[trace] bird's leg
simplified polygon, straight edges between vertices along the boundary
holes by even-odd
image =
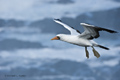
[[[98,59],[100,56],[100,54],[95,50],[93,46],[92,45],[94,56],[96,56]]]
[[[85,47],[86,57],[89,58],[89,53],[87,49],[87,47]]]

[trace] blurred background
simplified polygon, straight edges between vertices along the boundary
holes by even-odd
[[[0,80],[120,80],[120,33],[115,34],[111,34],[106,32],[100,32],[101,37],[94,40],[100,44],[110,48],[109,52],[100,48],[95,48],[102,56],[98,59],[93,56],[92,48],[88,48],[90,55],[90,59],[87,59],[85,55],[85,51],[83,47],[81,47],[60,41],[51,41],[50,39],[56,35],[62,33],[69,34],[69,31],[65,29],[65,28],[58,24],[53,21],[54,18],[59,18],[65,23],[83,32],[83,27],[78,24],[82,22],[92,24],[97,26],[115,30],[119,32],[120,28],[120,0],[0,0]],[[16,75],[13,78],[12,75]],[[23,75],[22,77],[18,75]]]

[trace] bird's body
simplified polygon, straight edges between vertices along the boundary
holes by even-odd
[[[93,44],[91,40],[88,40],[83,38],[79,38],[78,35],[70,35],[64,34],[60,34],[56,36],[61,36],[60,39],[62,41],[63,41],[73,44],[80,46],[84,46],[83,47],[85,46],[88,47],[93,46]]]
[[[115,33],[117,32],[109,29],[107,29],[103,28],[94,26],[95,25],[91,25],[84,23],[80,23],[80,25],[82,25],[85,31],[82,33],[81,33],[77,30],[76,30],[73,28],[65,24],[60,20],[58,19],[54,19],[55,22],[60,24],[70,31],[71,34],[59,34],[55,37],[50,40],[59,40],[67,42],[73,44],[80,46],[81,46],[85,47],[86,55],[87,58],[89,58],[89,52],[87,51],[87,47],[92,47],[93,49],[94,57],[95,55],[98,59],[100,56],[100,55],[94,48],[94,47],[98,47],[108,50],[110,49],[108,48],[98,44],[94,41],[91,39],[98,38],[100,36],[99,33],[99,31],[106,31],[111,33]]]

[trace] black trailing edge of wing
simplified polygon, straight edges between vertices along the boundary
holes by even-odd
[[[77,32],[81,34],[82,33],[78,30],[72,27],[71,28],[76,30]]]
[[[79,33],[82,33],[78,30],[75,30]]]

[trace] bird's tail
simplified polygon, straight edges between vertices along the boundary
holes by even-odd
[[[101,45],[96,45],[99,47],[104,49],[108,50],[110,49]]]

